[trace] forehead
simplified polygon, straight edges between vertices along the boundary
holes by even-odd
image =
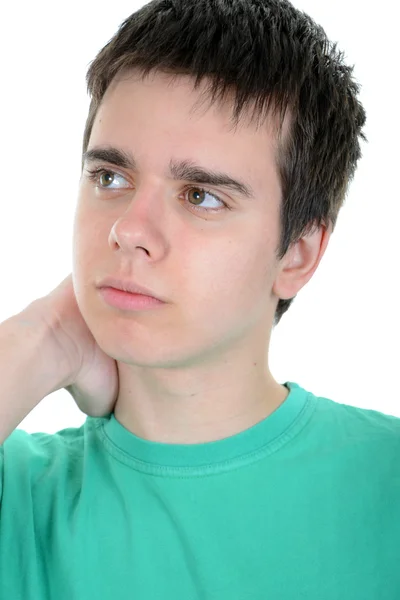
[[[233,124],[233,114],[235,95],[234,90],[226,91],[223,98],[218,97],[212,103],[211,94],[211,80],[205,76],[195,89],[195,80],[194,76],[172,73],[167,73],[157,70],[152,71],[144,77],[137,69],[125,69],[117,74],[107,88],[98,112],[102,112],[103,116],[112,114],[113,109],[123,109],[128,112],[134,109],[138,114],[143,107],[150,114],[151,109],[160,108],[171,118],[179,111],[181,120],[188,119],[194,124],[205,120],[213,120],[219,124],[218,130],[241,132],[256,135],[263,135],[272,138],[276,138],[278,120],[270,115],[265,116],[260,123],[253,119],[256,101],[249,101],[241,112],[239,123]]]
[[[210,167],[239,172],[247,179],[253,189],[264,186],[267,178],[270,185],[280,190],[276,161],[277,138],[276,133],[276,123],[269,119],[260,126],[251,121],[251,110],[245,111],[237,127],[233,127],[233,94],[211,106],[208,80],[202,81],[198,89],[194,89],[194,78],[186,75],[177,75],[155,72],[143,79],[139,73],[130,71],[122,73],[115,77],[105,94],[96,116],[89,145],[110,145],[124,148],[136,155],[139,164],[145,164],[164,171],[166,163],[172,159],[183,160],[192,160]]]

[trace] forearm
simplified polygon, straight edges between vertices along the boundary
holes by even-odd
[[[0,445],[42,399],[54,391],[62,387],[62,374],[65,366],[56,362],[57,357],[52,331],[39,316],[32,303],[27,309],[11,317],[0,324]]]

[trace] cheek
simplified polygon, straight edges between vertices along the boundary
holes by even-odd
[[[255,252],[251,254],[242,254],[240,258],[230,264],[227,269],[227,273],[231,273],[231,292],[235,294],[235,304],[242,310],[254,310],[255,306],[260,302],[264,302],[265,298],[267,281],[266,272],[266,256],[257,255]],[[232,289],[233,285],[235,289]]]
[[[254,252],[255,245],[253,239],[253,243],[247,241],[233,243],[207,255],[199,258],[196,262],[197,270],[192,263],[190,280],[195,296],[203,302],[205,307],[220,306],[218,312],[229,310],[243,310],[250,309],[261,300],[265,301],[268,289],[268,280],[267,250]],[[231,249],[234,244],[235,250]],[[189,297],[191,293],[188,289]]]
[[[260,257],[254,257],[248,253],[236,251],[228,256],[226,247],[224,251],[214,257],[213,261],[199,261],[192,265],[190,276],[183,285],[184,293],[181,297],[182,305],[182,329],[189,331],[193,339],[203,340],[205,345],[218,344],[229,338],[243,335],[262,321],[268,302],[268,284],[265,263]]]
[[[93,214],[87,214],[81,207],[76,213],[73,226],[73,249],[74,265],[78,268],[87,265],[96,265],[96,258],[99,254],[99,245],[102,240],[108,240],[108,235],[101,226],[99,219],[96,219]]]

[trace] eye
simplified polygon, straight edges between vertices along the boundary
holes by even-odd
[[[118,174],[113,171],[102,168],[96,168],[98,169],[88,170],[88,174],[89,179],[99,185],[100,189],[117,189],[122,186],[117,186],[117,188],[112,188],[106,183],[110,183],[110,179],[113,180],[117,177],[121,177],[121,178],[126,180],[123,176]],[[103,178],[103,182],[100,182],[101,178]]]
[[[194,200],[197,204],[194,205],[189,202],[191,207],[198,211],[218,212],[222,210],[229,209],[228,205],[223,201],[216,195],[209,191],[202,188],[196,187],[191,187],[185,191],[185,197],[188,193],[190,194],[194,192]],[[198,204],[205,202],[207,196],[213,198],[217,203],[222,204],[222,208],[214,207],[203,207]]]
[[[197,211],[210,212],[219,212],[226,209],[231,210],[227,204],[216,195],[211,192],[200,187],[191,186],[185,190],[185,198],[188,192],[194,192],[193,198],[195,203],[194,205],[190,201],[187,201],[193,209]],[[119,185],[115,188],[110,187],[109,183],[114,183],[116,176],[126,180],[123,176],[109,169],[98,168],[92,170],[88,169],[88,176],[91,181],[95,182],[100,189],[105,190],[109,189],[112,190],[124,188],[125,187]],[[200,206],[200,203],[205,203],[207,195],[223,207],[208,207]]]

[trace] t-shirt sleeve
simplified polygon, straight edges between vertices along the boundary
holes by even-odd
[[[43,460],[38,461],[40,453],[40,446],[38,437],[44,434],[31,434],[23,430],[16,429],[9,435],[0,447],[0,519],[4,515],[5,505],[9,506],[12,502],[18,502],[22,501],[14,496],[21,496],[26,493],[32,482],[31,475]]]
[[[3,443],[0,447],[0,509],[1,511],[2,496],[3,488],[3,484],[4,464],[4,454]]]

